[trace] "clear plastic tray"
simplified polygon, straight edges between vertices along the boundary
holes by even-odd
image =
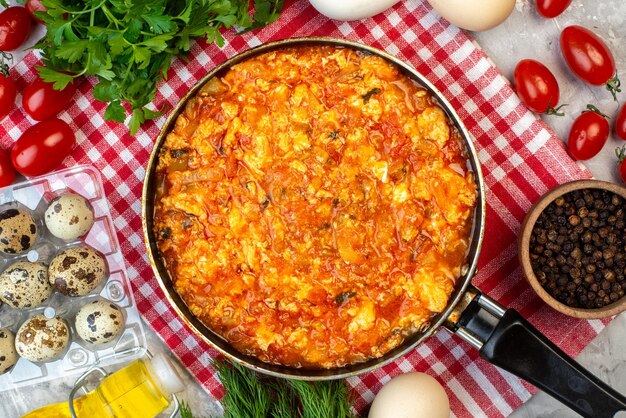
[[[0,273],[16,261],[44,262],[47,266],[54,255],[66,248],[85,244],[104,255],[107,266],[107,276],[104,282],[89,294],[81,297],[68,297],[55,290],[49,299],[41,307],[25,310],[19,310],[3,304],[0,310],[0,327],[6,327],[16,333],[20,325],[28,318],[40,312],[57,315],[66,320],[71,332],[71,338],[67,348],[58,359],[48,362],[36,363],[20,358],[12,370],[0,375],[0,392],[52,380],[59,377],[82,373],[98,360],[103,359],[106,366],[134,360],[131,348],[146,346],[146,339],[142,323],[132,293],[125,265],[99,172],[92,166],[77,166],[0,189],[0,212],[13,206],[25,209],[31,214],[37,223],[40,231],[37,242],[28,252],[14,255],[0,254]],[[73,192],[86,198],[94,210],[94,225],[86,235],[75,241],[67,242],[52,236],[44,226],[43,215],[51,200],[64,192]],[[119,337],[105,345],[94,346],[83,341],[76,333],[73,320],[77,312],[85,303],[95,298],[103,298],[113,302],[123,311],[125,318],[125,328]],[[115,355],[122,352],[127,354]]]

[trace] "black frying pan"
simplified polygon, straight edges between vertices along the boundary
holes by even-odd
[[[279,377],[306,380],[323,380],[344,378],[371,371],[385,365],[412,350],[443,326],[478,349],[482,358],[534,384],[582,415],[597,418],[612,417],[618,412],[626,409],[626,398],[602,382],[560,350],[513,309],[506,309],[473,286],[471,280],[475,273],[484,232],[485,210],[485,191],[479,161],[470,136],[454,109],[434,86],[414,69],[394,57],[374,48],[343,40],[328,38],[295,38],[268,43],[234,56],[208,73],[182,99],[171,113],[157,138],[147,166],[142,199],[142,217],[145,240],[150,261],[158,281],[170,303],[181,319],[193,332],[228,358],[258,372]],[[157,186],[156,171],[158,155],[166,137],[188,101],[211,77],[220,76],[232,66],[253,56],[284,47],[315,44],[350,48],[380,56],[397,66],[438,100],[439,104],[453,122],[464,140],[470,166],[475,175],[478,197],[471,240],[467,258],[467,271],[459,280],[445,310],[432,319],[431,326],[407,338],[400,346],[381,357],[364,362],[334,369],[306,369],[270,364],[239,352],[220,336],[214,333],[194,316],[174,289],[168,272],[159,254],[153,223],[154,200]]]

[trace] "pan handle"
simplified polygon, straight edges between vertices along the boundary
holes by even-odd
[[[505,309],[494,300],[476,290],[477,295],[465,308],[456,323],[448,325],[455,333],[478,349],[481,357],[489,362],[526,380],[549,394],[583,416],[593,418],[612,418],[620,411],[626,411],[626,398],[596,377],[568,356],[527,321],[515,309]]]

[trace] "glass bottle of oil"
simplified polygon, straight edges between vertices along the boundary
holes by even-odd
[[[74,408],[77,418],[153,418],[166,409],[170,402],[171,394],[181,391],[185,387],[176,371],[163,354],[157,354],[151,359],[138,360],[112,374],[106,376],[94,390],[74,400]],[[42,407],[26,414],[21,418],[71,418],[68,401]]]

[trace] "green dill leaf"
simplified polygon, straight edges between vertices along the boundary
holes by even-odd
[[[120,123],[124,123],[126,116],[126,111],[119,100],[115,100],[110,102],[105,111],[104,115],[104,119],[110,121],[114,121]]]
[[[287,382],[290,386],[299,397],[302,408],[301,415],[302,418],[324,418],[328,417],[341,418],[352,418],[351,406],[352,401],[349,389],[344,381],[329,381],[311,382],[291,380]]]
[[[217,362],[213,364],[218,372],[221,381],[225,388],[226,392],[222,400],[225,411],[224,418],[266,418],[270,410],[270,406],[271,400],[268,386],[264,384],[256,373],[242,366],[235,363],[231,364],[224,362]]]
[[[74,80],[74,76],[56,71],[47,67],[39,66],[37,68],[40,78],[49,83],[54,83],[53,88],[57,90],[61,90],[66,88],[68,84]]]
[[[270,418],[294,418],[299,409],[298,402],[296,397],[289,385],[288,385],[282,380],[277,380],[271,384],[270,384],[273,394],[272,404],[270,414]]]

